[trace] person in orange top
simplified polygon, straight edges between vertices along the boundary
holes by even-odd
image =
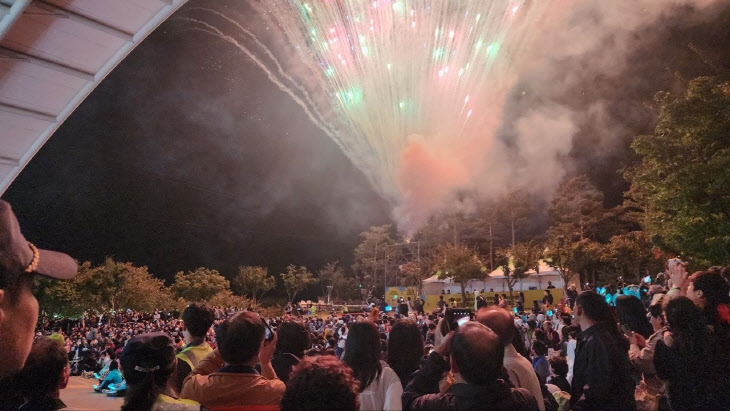
[[[181,397],[194,400],[209,408],[253,406],[257,409],[277,409],[285,390],[285,385],[277,376],[271,364],[271,360],[276,346],[276,334],[271,331],[271,339],[266,340],[267,327],[256,313],[245,311],[225,320],[216,331],[217,349],[204,358],[184,381]],[[261,365],[261,374],[255,367],[257,363]]]

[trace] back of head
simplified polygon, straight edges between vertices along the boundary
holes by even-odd
[[[65,385],[64,373],[68,365],[68,357],[64,345],[54,340],[47,337],[41,337],[34,341],[31,350],[24,367],[17,378],[19,389],[24,397],[29,398],[43,398],[61,388]]]
[[[361,321],[351,324],[348,332],[343,360],[353,371],[355,376],[360,382],[360,391],[364,390],[373,380],[380,376],[382,369],[380,362],[381,348],[380,336],[377,327],[371,321]]]
[[[227,364],[238,365],[247,364],[258,356],[259,351],[265,335],[265,327],[257,313],[247,311],[243,311],[225,320],[216,330],[216,340],[218,344],[218,349],[222,358]]]
[[[620,324],[625,325],[631,330],[647,338],[653,333],[653,329],[646,316],[646,311],[642,302],[636,297],[632,295],[619,295],[616,299],[616,313]]]
[[[310,337],[309,333],[305,327],[301,322],[289,320],[278,326],[277,331],[276,351],[280,354],[287,353],[300,357],[304,356],[304,351],[310,348]]]
[[[316,410],[327,409],[349,411],[355,411],[359,409],[358,393],[359,383],[349,368],[335,357],[327,354],[313,357],[307,357],[294,367],[280,404],[281,411],[298,410]]]
[[[599,324],[615,338],[617,342],[624,340],[618,328],[617,323],[616,315],[608,304],[603,296],[592,290],[581,292],[576,299],[576,305],[581,309],[584,316]]]
[[[512,343],[516,330],[513,318],[507,310],[494,306],[483,308],[479,310],[476,317],[476,321],[486,326],[496,333],[502,343],[505,347]]]
[[[566,377],[569,371],[569,366],[566,357],[552,357],[549,361],[551,367],[554,374],[562,377]]]
[[[151,408],[155,401],[159,392],[165,387],[174,369],[175,349],[172,340],[167,334],[160,332],[155,332],[138,335],[130,339],[125,346],[120,355],[120,362],[123,374],[128,387],[125,397],[125,401],[122,410],[147,410]]]
[[[391,329],[388,341],[387,361],[391,368],[402,378],[409,375],[418,368],[418,364],[424,353],[424,343],[423,336],[418,326],[415,322],[408,320],[402,319],[395,322]]]
[[[181,316],[187,330],[192,336],[201,338],[205,336],[210,328],[213,324],[215,319],[215,313],[213,309],[206,305],[198,304],[193,303],[187,306]]]
[[[497,335],[487,327],[477,322],[468,322],[457,329],[451,340],[451,356],[464,380],[470,383],[484,386],[496,380],[502,371],[504,354],[504,346]]]
[[[695,272],[689,279],[695,291],[702,291],[706,302],[706,309],[715,311],[719,304],[730,304],[730,286],[727,281],[723,277],[718,270]]]

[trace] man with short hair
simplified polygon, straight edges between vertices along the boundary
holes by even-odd
[[[178,394],[182,389],[183,383],[185,379],[196,366],[209,354],[214,350],[209,345],[205,340],[206,335],[214,322],[215,314],[211,308],[205,305],[193,303],[187,306],[183,312],[181,317],[183,322],[183,337],[186,344],[183,350],[176,356],[178,360],[171,381],[172,386]]]
[[[26,402],[17,409],[21,411],[48,411],[66,408],[66,406],[60,398],[60,390],[66,388],[70,373],[67,353],[64,346],[57,341],[46,337],[40,337],[33,344],[23,370],[17,375],[18,389]]]
[[[276,333],[269,342],[265,340],[266,327],[260,317],[254,312],[247,311],[239,313],[223,322],[216,330],[217,349],[203,359],[184,381],[181,397],[194,400],[209,408],[231,406],[277,406],[285,390],[285,384],[278,379],[271,362],[276,345]],[[261,367],[261,375],[255,368],[257,362]]]
[[[423,409],[461,410],[466,409],[524,410],[538,410],[535,398],[524,388],[510,388],[510,384],[499,378],[503,368],[504,346],[495,333],[487,327],[477,322],[468,322],[441,340],[437,348],[427,357],[421,360],[420,366],[405,389],[402,397],[404,409],[418,410]],[[451,369],[454,374],[455,382],[445,393],[439,393],[439,382],[445,372]],[[437,333],[441,332],[441,327],[437,327]]]
[[[39,249],[25,239],[21,233],[18,221],[7,202],[0,200],[0,339],[2,346],[0,353],[0,380],[8,377],[21,370],[31,349],[38,313],[38,303],[32,293],[31,288],[35,274],[57,279],[72,279],[78,270],[75,261],[66,254]]]
[[[486,326],[496,333],[502,343],[505,347],[503,365],[507,372],[511,383],[514,387],[527,389],[535,398],[539,409],[542,411],[545,409],[544,400],[540,383],[536,374],[530,361],[520,354],[516,350],[512,343],[517,331],[513,318],[507,310],[494,306],[479,310],[476,317],[476,321]]]

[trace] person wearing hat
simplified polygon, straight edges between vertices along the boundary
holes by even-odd
[[[127,342],[120,356],[120,361],[127,388],[122,411],[177,410],[200,410],[201,406],[195,401],[175,398],[173,391],[168,385],[168,381],[174,370],[176,362],[175,349],[172,339],[166,334],[161,332],[154,332],[135,336]]]
[[[22,369],[32,346],[35,326],[37,322],[39,305],[31,290],[34,275],[38,274],[51,278],[64,280],[73,278],[77,271],[77,263],[69,256],[62,253],[38,249],[35,245],[27,241],[21,233],[19,223],[10,206],[7,202],[0,200],[0,340],[2,344],[0,351],[0,380],[13,375]]]

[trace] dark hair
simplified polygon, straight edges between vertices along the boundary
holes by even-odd
[[[361,321],[350,325],[345,347],[345,351],[343,359],[344,363],[352,369],[355,376],[360,382],[359,392],[361,392],[366,388],[377,378],[379,378],[382,372],[382,367],[380,362],[381,354],[381,346],[380,339],[377,327],[371,321]]]
[[[512,317],[507,310],[494,306],[480,309],[477,314],[476,320],[489,328],[497,334],[501,342],[506,346],[512,343],[516,329]]]
[[[540,340],[535,340],[534,342],[533,340],[532,348],[535,352],[535,354],[539,356],[543,356],[547,354],[547,348],[546,343]]]
[[[257,313],[246,311],[242,311],[222,322],[216,331],[216,340],[218,344],[218,349],[222,358],[226,363],[235,365],[244,364],[250,361],[258,355],[265,333],[265,327]]]
[[[213,324],[215,319],[215,312],[207,305],[193,303],[193,304],[188,305],[182,314],[181,318],[186,328],[193,337],[205,337],[208,331]]]
[[[553,357],[549,359],[550,365],[554,374],[562,377],[566,377],[569,371],[569,367],[567,361],[565,357]]]
[[[581,292],[576,299],[576,305],[580,306],[586,316],[592,320],[597,322],[603,326],[610,335],[614,337],[617,343],[626,343],[625,339],[619,330],[617,325],[618,321],[614,312],[608,304],[603,296],[592,290]]]
[[[278,354],[289,353],[301,358],[304,354],[304,351],[311,347],[309,332],[301,322],[290,320],[292,321],[286,321],[279,326],[276,331],[277,335],[276,350]]]
[[[545,342],[547,341],[547,337],[545,332],[541,329],[536,329],[533,335],[534,340],[537,341],[541,341]]]
[[[678,296],[668,300],[664,305],[665,317],[675,343],[677,347],[677,351],[680,357],[680,363],[677,369],[681,369],[685,372],[692,369],[698,370],[697,366],[703,359],[712,357],[709,352],[710,346],[710,339],[705,325],[702,319],[702,310],[693,303],[689,298],[682,296]]]
[[[118,369],[118,364],[116,360],[112,360],[109,364],[109,371]]]
[[[658,303],[650,306],[649,307],[648,311],[652,317],[657,318],[661,316],[663,312],[663,309],[662,304]]]
[[[625,325],[631,330],[639,334],[648,339],[653,333],[653,328],[646,316],[646,311],[642,302],[636,297],[632,295],[619,295],[616,299],[616,313],[620,324]]]
[[[418,326],[415,322],[408,320],[397,320],[391,329],[388,343],[387,362],[399,377],[404,387],[407,385],[408,378],[412,373],[418,369],[420,359],[424,356],[424,342],[422,333]]]
[[[357,411],[359,407],[358,392],[359,382],[355,378],[350,368],[340,362],[336,357],[329,355],[320,355],[320,356],[304,358],[293,370],[280,403],[281,411],[296,410],[316,410],[327,409],[349,411]]]
[[[706,302],[705,306],[703,310],[706,316],[714,322],[718,320],[718,306],[722,304],[730,304],[730,286],[726,280],[721,275],[718,271],[704,271],[697,272],[690,276],[689,280],[692,284],[694,289],[702,292]]]
[[[52,393],[59,388],[62,381],[62,375],[64,370],[68,364],[68,357],[64,345],[60,342],[47,337],[39,337],[33,344],[31,350],[23,368],[17,378],[19,390],[24,397],[29,398],[40,398]]]
[[[120,357],[124,378],[127,384],[127,389],[124,402],[120,410],[124,411],[151,410],[160,392],[166,386],[174,368],[175,349],[168,335],[159,335],[149,342],[153,347],[155,354],[148,353],[143,358],[123,353]],[[166,366],[150,372],[136,371],[137,362],[146,361],[158,362],[162,358],[168,359]],[[138,337],[134,337],[128,341],[125,349],[132,344],[137,344],[136,339],[150,334],[144,334]],[[154,355],[154,361],[148,355]]]
[[[469,383],[484,386],[498,378],[503,368],[504,350],[504,345],[499,341],[499,337],[489,328],[478,322],[468,322],[457,329],[451,340],[451,355],[458,368],[459,373]]]

